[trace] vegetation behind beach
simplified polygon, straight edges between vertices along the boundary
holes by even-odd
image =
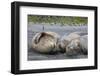
[[[51,24],[49,25],[59,24],[63,26],[66,25],[72,25],[76,26],[81,25],[87,25],[88,21],[88,18],[87,17],[83,17],[71,16],[54,16],[40,15],[28,15],[28,22],[31,22],[35,24],[39,23],[42,24]]]

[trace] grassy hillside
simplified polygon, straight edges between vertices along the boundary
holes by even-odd
[[[47,16],[43,15],[45,16],[41,15],[28,15],[28,22],[39,23],[46,24],[47,23],[53,25],[51,24],[56,24],[67,25],[65,24],[71,25],[75,25],[86,24],[86,26],[88,22],[88,18],[86,17],[80,17],[66,16]]]

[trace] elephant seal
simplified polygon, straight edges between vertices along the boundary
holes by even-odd
[[[67,47],[66,45],[66,54],[69,55],[76,55],[80,53],[87,54],[88,46],[88,37],[89,36],[85,35],[83,36],[82,36],[78,38],[73,39],[68,45]]]
[[[57,33],[53,32],[40,32],[38,33],[33,37],[32,42],[32,48],[36,51],[40,53],[49,53],[56,52],[56,45],[59,38],[60,37]]]
[[[66,46],[68,46],[68,45],[73,39],[78,38],[81,36],[76,33],[71,33],[68,35],[65,34],[61,39],[59,43],[59,47],[63,50],[60,50],[64,52],[66,51]]]

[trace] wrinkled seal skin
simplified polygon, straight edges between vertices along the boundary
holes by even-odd
[[[49,53],[56,52],[57,51],[57,47],[56,47],[58,39],[59,39],[59,35],[57,33],[53,32],[41,32],[39,33],[38,33],[33,37],[32,42],[32,48],[36,51],[40,53]]]
[[[77,55],[80,51],[81,50],[80,47],[80,39],[78,38],[74,39],[67,45],[69,46],[66,46],[66,55],[71,55],[69,56],[73,55]]]
[[[68,35],[65,34],[61,39],[59,43],[59,47],[62,49],[61,52],[63,49],[63,52],[66,52],[66,48],[73,39],[78,38],[81,36],[76,33],[71,33]]]
[[[83,35],[85,36],[82,36],[78,38],[73,39],[68,45],[67,47],[66,45],[66,54],[69,55],[77,55],[79,53],[87,54],[88,46],[88,41],[87,37],[88,39],[87,35]]]

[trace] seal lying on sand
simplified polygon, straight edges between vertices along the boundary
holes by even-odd
[[[73,39],[78,38],[81,36],[76,33],[71,33],[68,35],[65,34],[61,39],[59,42],[59,48],[63,49],[61,51],[65,52],[66,50],[66,48],[70,43]]]
[[[82,36],[78,38],[73,39],[68,45],[67,47],[66,45],[66,54],[69,55],[76,55],[80,53],[87,54],[88,46],[88,37],[89,36],[85,35],[83,36]]]
[[[42,53],[49,53],[56,52],[56,48],[55,50],[57,42],[59,38],[59,35],[57,33],[53,32],[41,32],[39,33],[38,33],[33,37],[32,42],[32,48],[36,51]]]

